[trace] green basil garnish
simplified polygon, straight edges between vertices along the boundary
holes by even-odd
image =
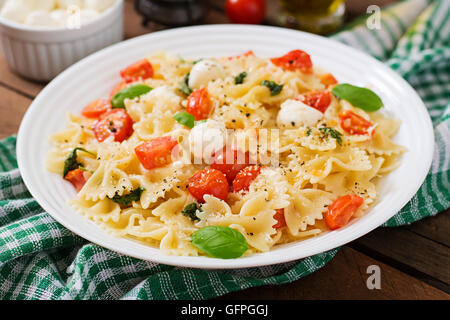
[[[125,109],[125,105],[124,103],[125,99],[133,99],[138,97],[151,91],[153,89],[152,88],[146,85],[142,84],[138,84],[126,88],[122,90],[115,94],[111,101],[112,108],[121,108]]]
[[[196,203],[195,202],[185,206],[182,211],[182,214],[187,217],[188,217],[193,221],[200,220],[196,214],[197,210],[202,211],[201,207]]]
[[[189,96],[193,91],[189,86],[189,79],[190,73],[188,73],[184,78],[180,86],[179,90],[186,95]]]
[[[138,188],[134,190],[130,193],[126,195],[118,196],[120,195],[115,195],[111,200],[121,205],[126,206],[130,204],[131,202],[135,201],[139,201],[142,193],[145,189],[141,187],[138,187]]]
[[[277,84],[276,82],[267,80],[263,80],[260,84],[269,88],[271,92],[271,96],[275,96],[279,94],[282,90],[284,86],[283,84]]]
[[[229,227],[219,226],[207,226],[195,232],[191,235],[191,241],[193,245],[215,258],[230,259],[241,257],[249,248],[249,246],[244,236],[238,231]]]
[[[92,153],[83,148],[75,148],[72,152],[68,154],[67,158],[65,159],[64,164],[63,179],[67,174],[69,172],[77,169],[81,166],[82,168],[82,164],[77,161],[77,151],[81,151],[89,154],[95,157],[95,154]]]
[[[338,84],[332,89],[332,93],[338,98],[345,100],[352,104],[352,105],[365,111],[370,112],[376,111],[383,107],[383,103],[379,96],[375,93],[369,89],[355,86],[348,84]]]
[[[322,134],[329,136],[335,139],[340,146],[342,146],[342,135],[340,132],[333,128],[327,127],[318,128]]]
[[[193,128],[195,125],[195,117],[191,114],[187,112],[183,111],[184,112],[178,112],[174,117],[175,120],[181,124],[189,128]]]
[[[247,72],[243,71],[245,72],[242,72],[237,76],[234,78],[235,82],[236,85],[241,84],[245,83],[244,82],[244,80],[247,76]]]

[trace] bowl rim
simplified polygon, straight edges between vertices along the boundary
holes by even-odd
[[[236,269],[258,267],[290,262],[329,251],[346,244],[366,234],[379,227],[390,218],[400,211],[403,206],[407,204],[416,193],[425,179],[431,167],[434,150],[434,133],[431,120],[424,103],[413,87],[396,72],[366,53],[333,40],[335,46],[361,57],[370,58],[374,65],[384,68],[389,75],[401,83],[407,85],[407,89],[413,98],[421,103],[419,109],[423,113],[428,136],[426,147],[428,152],[422,170],[416,179],[421,181],[420,185],[413,190],[411,189],[402,197],[401,202],[397,202],[394,210],[390,211],[389,216],[385,214],[373,217],[370,224],[366,225],[364,233],[356,235],[348,231],[339,239],[333,239],[335,243],[325,246],[318,251],[313,248],[308,249],[306,253],[298,253],[283,257],[280,252],[269,259],[259,258],[268,252],[258,253],[251,256],[228,260],[206,257],[196,257],[172,256],[164,254],[156,256],[144,256],[142,252],[131,252],[121,247],[113,246],[103,239],[99,240],[96,235],[90,234],[84,231],[77,230],[77,234],[91,242],[103,247],[122,254],[147,261],[180,267],[207,269]],[[53,89],[57,83],[68,77],[72,72],[81,66],[90,62],[109,51],[113,51],[144,40],[148,41],[147,37],[157,38],[169,34],[179,32],[190,32],[204,30],[212,32],[224,28],[228,31],[248,31],[257,29],[271,31],[277,31],[286,33],[300,33],[312,38],[332,41],[332,39],[299,31],[270,26],[259,26],[219,24],[213,25],[195,26],[171,29],[152,33],[126,40],[101,50],[76,63],[57,76],[38,96],[27,111],[18,132],[17,151],[19,168],[24,170],[24,155],[26,151],[25,144],[27,128],[26,124],[32,120],[31,116],[37,109],[32,107],[41,103],[48,91]],[[69,227],[62,217],[51,214],[52,217],[70,230],[74,230],[73,226]],[[29,188],[30,181],[24,176],[24,182],[33,196],[37,190],[35,186]],[[51,207],[44,200],[41,205],[44,210]],[[331,231],[321,237],[331,236],[338,231]],[[348,228],[356,228],[352,223]],[[122,238],[123,241],[134,241]],[[256,256],[258,261],[253,261]]]
[[[15,30],[32,33],[38,33],[59,34],[65,32],[74,32],[78,31],[83,30],[100,22],[101,21],[105,20],[112,15],[119,8],[124,4],[124,0],[115,0],[115,3],[104,11],[100,13],[100,15],[91,20],[86,23],[81,25],[79,29],[70,29],[64,26],[53,27],[37,26],[30,26],[7,19],[0,16],[0,26],[2,25]]]

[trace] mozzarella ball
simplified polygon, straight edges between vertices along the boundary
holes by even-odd
[[[103,12],[114,4],[116,0],[85,0],[85,8],[87,9],[91,9],[95,10],[99,12]]]
[[[220,122],[213,120],[206,120],[208,121],[197,124],[191,131],[189,135],[189,140],[190,150],[194,157],[194,163],[199,164],[202,160],[209,164],[211,160],[214,153],[222,149],[225,144],[226,138],[226,128],[224,124]]]
[[[277,118],[277,122],[278,126],[296,127],[305,126],[313,126],[323,117],[323,113],[307,105],[300,101],[290,99],[281,104],[281,108],[278,114]]]
[[[217,63],[211,60],[204,59],[206,60],[202,60],[195,64],[191,70],[189,78],[189,87],[196,89],[207,85],[211,81],[217,79],[223,78],[225,75],[223,68]]]
[[[50,11],[54,9],[56,5],[56,1],[54,0],[19,0],[23,3],[29,8],[32,10],[36,11],[37,10]]]
[[[49,12],[41,10],[37,10],[30,13],[27,17],[24,22],[24,24],[31,26],[54,27],[57,26],[57,22],[53,20]]]
[[[25,5],[25,4],[20,1],[14,0],[8,0],[1,9],[0,14],[1,17],[15,22],[22,23],[23,23],[31,11],[32,10]]]
[[[56,9],[58,10],[54,10],[50,13],[51,17],[55,22],[58,26],[66,26],[68,21],[69,15],[70,14],[66,11],[68,10]]]
[[[82,8],[84,7],[84,0],[56,0],[56,1],[58,8],[62,9],[66,9],[72,6],[75,6],[81,9]]]

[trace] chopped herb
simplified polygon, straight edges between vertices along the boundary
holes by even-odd
[[[310,129],[309,127],[306,132],[306,135],[309,136],[311,135],[312,131],[311,127]]]
[[[241,84],[245,81],[244,80],[247,76],[247,72],[243,71],[245,72],[242,72],[237,76],[234,78],[235,82],[236,85]]]
[[[267,80],[263,80],[260,84],[269,88],[271,92],[271,96],[275,96],[279,94],[282,90],[284,86],[283,84],[277,84],[276,82]]]
[[[195,202],[187,205],[186,205],[182,211],[182,214],[187,217],[188,217],[193,221],[200,220],[197,216],[196,214],[197,210],[202,211],[201,207],[196,203]]]
[[[118,196],[120,195],[115,195],[111,200],[121,205],[126,206],[130,204],[131,202],[135,201],[139,201],[142,193],[145,189],[141,187],[138,187],[138,188],[134,190],[130,193],[126,195]]]
[[[319,128],[319,129],[323,134],[331,137],[335,139],[341,147],[342,145],[342,135],[340,132],[333,128],[327,127],[322,127],[324,128]]]
[[[189,96],[193,91],[189,86],[189,79],[190,73],[188,73],[184,78],[180,86],[179,90],[186,95]]]
[[[199,58],[201,59],[198,59],[192,62],[193,66],[194,65],[203,60],[203,58]]]
[[[75,170],[82,166],[82,164],[77,161],[77,151],[81,151],[89,154],[95,157],[95,154],[92,153],[83,148],[76,148],[70,153],[69,153],[65,161],[64,162],[64,166],[63,177],[66,177],[67,173],[73,170]]]
[[[183,111],[184,112],[178,112],[174,117],[175,120],[181,124],[189,128],[193,128],[195,126],[196,120],[195,122],[195,117],[191,114],[187,112]]]

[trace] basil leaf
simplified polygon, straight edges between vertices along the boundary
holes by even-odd
[[[184,78],[180,86],[179,90],[186,95],[189,96],[193,91],[189,86],[189,79],[190,73],[188,73]]]
[[[329,136],[335,139],[340,146],[342,146],[342,135],[340,132],[333,128],[327,127],[318,128],[322,134]]]
[[[194,202],[195,203],[193,203],[186,205],[182,211],[182,214],[187,217],[194,221],[199,220],[200,220],[196,214],[197,210],[202,211],[201,207]]]
[[[284,86],[284,84],[282,84],[280,85],[273,81],[265,80],[263,80],[260,84],[269,88],[271,92],[271,96],[275,96],[279,94],[282,90]]]
[[[78,169],[78,168],[83,165],[77,161],[77,151],[82,151],[91,155],[95,157],[95,154],[92,153],[83,148],[75,148],[71,153],[70,152],[64,162],[63,178],[65,178],[68,172]]]
[[[337,97],[341,99],[345,100],[349,102],[354,106],[368,112],[376,111],[383,107],[383,103],[379,96],[375,93],[369,89],[355,86],[348,84],[338,84],[332,89],[332,93]]]
[[[245,83],[244,82],[244,80],[247,76],[247,72],[243,71],[245,72],[242,72],[237,76],[234,78],[235,82],[236,85],[241,84]]]
[[[141,187],[138,187],[138,188],[134,190],[130,193],[126,195],[118,196],[120,195],[115,195],[111,200],[121,205],[126,206],[130,204],[131,202],[135,201],[139,201],[142,193],[145,189]]]
[[[137,84],[126,88],[122,90],[115,94],[111,101],[112,108],[121,108],[125,109],[125,105],[124,103],[125,99],[133,99],[138,97],[151,91],[153,89],[152,88],[146,85],[141,84]]]
[[[174,117],[175,120],[181,124],[189,128],[193,128],[195,126],[196,120],[195,122],[195,117],[191,114],[187,112],[178,112]]]
[[[219,226],[207,226],[195,232],[191,235],[191,241],[193,245],[215,258],[230,259],[237,258],[243,255],[249,248],[249,246],[244,236],[238,231],[229,227]]]

